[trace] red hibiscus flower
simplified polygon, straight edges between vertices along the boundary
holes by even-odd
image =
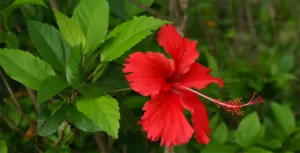
[[[225,108],[229,111],[239,113],[240,108],[244,106],[256,103],[261,102],[262,98],[251,99],[249,103],[243,104],[238,100],[223,102],[208,97],[190,88],[201,89],[212,83],[216,83],[223,87],[223,81],[214,77],[209,74],[212,70],[194,61],[199,57],[199,53],[196,48],[197,41],[191,41],[186,38],[182,38],[177,31],[172,25],[164,25],[158,33],[158,39],[159,45],[163,47],[168,54],[170,54],[173,60],[166,57],[162,53],[150,52],[143,53],[141,52],[136,52],[130,55],[123,70],[127,74],[126,77],[132,89],[144,96],[151,96],[151,100],[146,103],[143,108],[145,112],[140,122],[142,126],[143,130],[147,132],[147,136],[150,140],[155,141],[161,138],[161,145],[165,145],[169,146],[187,143],[195,131],[195,137],[198,142],[206,144],[210,141],[208,135],[210,132],[208,114],[205,107],[202,102],[198,99],[198,95],[211,101]],[[189,124],[182,111],[184,109],[191,111],[193,127]]]

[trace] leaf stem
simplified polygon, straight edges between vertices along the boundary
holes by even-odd
[[[118,92],[127,91],[131,90],[131,88],[122,88],[124,89],[119,89],[106,92],[104,93],[114,93]]]

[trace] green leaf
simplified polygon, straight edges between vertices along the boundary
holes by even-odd
[[[18,126],[20,125],[20,120],[21,122],[22,117],[16,108],[11,105],[7,104],[9,103],[12,104],[13,104],[13,100],[12,99],[8,99],[7,103],[4,103],[5,104],[1,106],[1,113],[14,123],[14,124]],[[14,128],[12,127],[15,126],[10,123],[8,123],[8,126]]]
[[[49,120],[47,120],[39,127],[38,128],[38,134],[41,136],[48,136],[52,134],[57,131],[59,127],[63,122],[66,118],[66,109],[65,107],[61,107],[60,109],[51,116]]]
[[[72,85],[75,84],[79,84],[81,79],[80,70],[80,64],[82,56],[81,48],[80,44],[79,46],[74,46],[72,49],[72,51],[69,58],[67,59],[66,76],[68,83]]]
[[[102,43],[107,32],[108,24],[109,11],[109,7],[108,4],[106,0],[85,0],[80,2],[76,8],[75,7],[74,13],[72,18],[81,28],[86,37],[86,43],[83,52],[85,54],[94,49],[98,47]]]
[[[118,137],[118,130],[120,126],[119,123],[120,118],[120,114],[117,100],[108,95],[106,95],[96,99],[82,99],[78,101],[77,102],[77,106],[78,110],[85,114],[88,118],[89,118],[98,126],[103,130],[105,131],[114,138],[117,139]]]
[[[42,82],[41,81],[40,87],[37,94],[37,100],[39,104],[44,102],[52,97],[67,87],[68,87],[68,83],[62,77],[58,76],[51,76],[47,78]]]
[[[252,148],[251,148],[245,151],[244,153],[273,153],[273,152],[262,148],[254,147]]]
[[[0,153],[7,153],[8,151],[6,144],[4,140],[0,140]]]
[[[94,72],[92,73],[94,73],[92,82],[95,82],[103,73],[106,69],[108,65],[108,62],[101,62],[96,68]]]
[[[140,108],[150,99],[147,97],[138,95],[134,95],[130,96],[129,95],[125,97],[124,97],[121,102],[122,102],[122,104],[126,106],[129,109]]]
[[[70,120],[71,123],[76,127],[81,130],[88,132],[94,132],[101,131],[101,128],[100,128],[94,124],[95,123],[84,114],[80,112],[75,108],[71,106],[71,107],[68,108],[68,112]]]
[[[20,42],[19,42],[18,38],[15,33],[9,32],[10,31],[6,32],[0,32],[0,42],[5,43],[7,44],[7,48],[9,48],[18,49],[19,47]]]
[[[55,74],[54,70],[52,69],[50,65],[37,57],[35,57],[29,53],[24,51],[12,49],[0,49],[0,64],[1,66],[8,75],[13,79],[25,85],[26,86],[35,90],[38,90],[39,87],[41,82],[48,77]]]
[[[273,139],[268,141],[267,141],[262,144],[264,147],[271,149],[278,149],[282,147],[282,142],[278,139]]]
[[[51,102],[53,103],[48,103],[48,107],[51,111],[51,115],[50,116],[57,112],[57,109],[58,111],[61,107],[62,106],[67,102],[59,100],[58,100],[56,101]]]
[[[261,125],[258,116],[256,112],[254,112],[243,118],[243,119],[240,123],[236,132],[236,142],[241,146],[244,148],[248,148],[252,146],[257,140],[258,135],[259,136],[261,128]]]
[[[72,20],[60,12],[55,10],[54,9],[54,14],[61,33],[67,42],[72,46],[80,46],[80,45],[84,46],[86,41],[86,39],[83,32],[81,30],[80,26],[78,25]]]
[[[211,118],[209,122],[211,131],[215,131],[215,130],[217,127],[220,121],[220,114],[218,113],[216,114]]]
[[[215,130],[212,136],[214,140],[221,144],[223,144],[228,140],[229,136],[229,131],[227,126],[223,121]]]
[[[201,151],[201,153],[236,153],[238,148],[234,147],[236,146],[232,146],[216,143],[218,142],[212,141],[209,144],[205,145],[205,146]]]
[[[141,17],[136,17],[131,20],[124,23],[115,28],[114,30],[110,32],[106,38],[107,39],[114,37],[111,41],[113,42],[109,43],[105,43],[102,49],[101,56],[101,61],[110,61],[114,60],[119,57],[144,38],[149,35],[152,34],[151,30],[154,30],[162,26],[163,24],[170,23],[169,21],[162,20],[151,17],[143,16],[139,16]]]
[[[218,67],[217,63],[215,59],[209,52],[206,47],[202,47],[201,50],[202,51],[204,52],[206,58],[208,63],[208,67],[212,68],[212,70],[210,74],[211,74],[216,77],[218,77]]]
[[[102,96],[103,94],[104,96],[104,92],[105,92],[103,88],[101,86],[93,84],[85,84],[81,85],[75,88],[86,97],[93,98],[98,98]]]
[[[16,8],[21,5],[26,4],[34,4],[41,5],[45,7],[47,7],[47,6],[44,2],[44,0],[15,0],[12,4],[3,10],[4,17],[5,15],[6,17],[9,16],[10,13]]]
[[[278,103],[272,102],[271,105],[272,111],[274,116],[277,123],[280,127],[285,133],[285,134],[289,135],[293,133],[296,128],[296,123],[295,118],[292,111],[291,110],[288,106],[284,105],[279,105]]]
[[[289,144],[289,150],[296,151],[298,150],[299,152],[300,148],[299,144],[300,140],[300,132],[297,132],[292,138],[290,143]]]
[[[45,60],[50,64],[56,69],[62,71],[66,70],[65,69],[65,60],[67,55],[70,54],[70,48],[67,43],[61,36],[61,35],[57,29],[50,25],[34,21],[28,21],[28,30],[32,40],[37,49],[39,53],[43,58]]]
[[[144,10],[144,9],[140,7],[137,6],[131,2],[127,0],[125,0],[126,10],[127,10],[128,18],[130,18],[139,14],[145,11]],[[143,4],[148,7],[149,7],[153,4],[154,0],[137,0],[138,2]]]
[[[281,57],[279,61],[279,67],[281,72],[287,72],[292,70],[295,66],[295,58],[297,58],[293,55],[285,55]]]

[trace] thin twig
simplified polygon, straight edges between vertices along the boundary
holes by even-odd
[[[26,88],[26,89],[32,102],[32,103],[36,110],[37,114],[40,114],[41,110],[37,107],[37,99],[36,95],[33,90],[27,87]]]
[[[59,135],[57,139],[53,145],[53,147],[56,147],[62,139],[65,133],[65,131],[67,128],[69,124],[67,121],[64,121],[63,126],[61,133],[59,133]]]
[[[129,2],[139,7],[148,12],[154,16],[161,19],[168,20],[173,21],[171,20],[167,17],[162,15],[158,12],[144,4],[136,0],[128,0]]]
[[[105,134],[104,132],[96,132],[98,133],[94,133],[94,138],[96,141],[98,147],[101,153],[109,153],[106,147]]]
[[[22,132],[21,129],[18,128],[18,127],[12,120],[5,116],[0,112],[0,117],[6,122],[11,125],[13,129],[20,133],[21,135],[25,135],[24,134],[23,130]]]
[[[50,5],[52,9],[59,10],[58,8],[57,1],[55,0],[49,0]]]
[[[6,87],[10,95],[13,100],[14,104],[15,103],[14,107],[15,105],[17,109],[24,118],[30,123],[31,123],[31,121],[27,115],[25,114],[16,98],[14,95],[14,94],[11,87],[10,86],[7,81],[5,77],[4,76],[4,75],[0,69],[0,75],[4,83],[4,84]]]

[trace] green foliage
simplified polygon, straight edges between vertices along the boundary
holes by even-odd
[[[102,43],[103,43],[105,35],[106,35],[108,26],[109,8],[108,4],[106,0],[91,0],[87,1],[81,1],[75,9],[72,18],[81,28],[86,37],[86,43],[84,47],[83,53],[86,54],[90,51],[96,49]]]
[[[282,106],[278,104],[273,102],[272,104],[271,102],[271,106],[273,114],[275,117],[277,123],[287,135],[288,135],[292,134],[295,130],[296,126],[295,118],[292,112],[288,106]]]
[[[77,107],[79,111],[80,111],[93,121],[95,124],[105,131],[114,138],[118,138],[118,133],[120,116],[118,104],[117,100],[108,95],[106,95],[96,99],[88,99],[84,98],[77,101]]]
[[[13,79],[33,89],[38,90],[39,87],[41,82],[48,77],[52,75],[55,75],[55,73],[51,66],[47,63],[37,57],[35,57],[29,53],[25,51],[10,49],[0,49],[0,64],[1,66],[8,75]]]
[[[16,8],[21,5],[28,4],[34,4],[41,5],[45,7],[47,7],[44,2],[43,0],[15,0],[11,5],[7,7],[3,10],[2,9],[2,13],[6,16],[10,15],[11,12]]]
[[[42,103],[54,96],[58,94],[58,93],[70,85],[61,77],[59,76],[50,76],[41,82],[37,95],[37,99],[38,103]]]
[[[171,22],[167,21],[156,19],[152,17],[140,16],[141,17],[136,17],[131,20],[124,23],[118,26],[113,30],[109,33],[106,39],[112,39],[110,43],[105,43],[101,51],[101,61],[110,61],[114,60],[119,57],[127,51],[137,43],[149,35],[152,34],[151,30],[154,30],[162,26],[164,24],[169,23]]]
[[[7,153],[7,148],[6,144],[4,140],[0,140],[0,149],[1,147],[0,152],[3,153]]]
[[[28,30],[32,40],[42,58],[50,64],[54,68],[60,71],[64,71],[65,67],[66,59],[70,53],[70,48],[68,45],[61,36],[61,35],[58,30],[54,28],[54,27],[47,24],[43,24],[38,22],[32,21],[28,21]]]
[[[86,42],[86,38],[79,25],[76,24],[76,22],[66,16],[62,13],[58,11],[54,10],[54,14],[55,14],[56,21],[59,27],[59,29],[62,35],[68,43],[72,46],[78,46],[82,45],[84,46]]]
[[[257,114],[258,113],[254,112],[245,117],[240,123],[236,132],[236,142],[241,146],[245,148],[248,148],[254,145],[254,143],[258,140],[256,140],[259,134],[261,129],[261,125]]]

